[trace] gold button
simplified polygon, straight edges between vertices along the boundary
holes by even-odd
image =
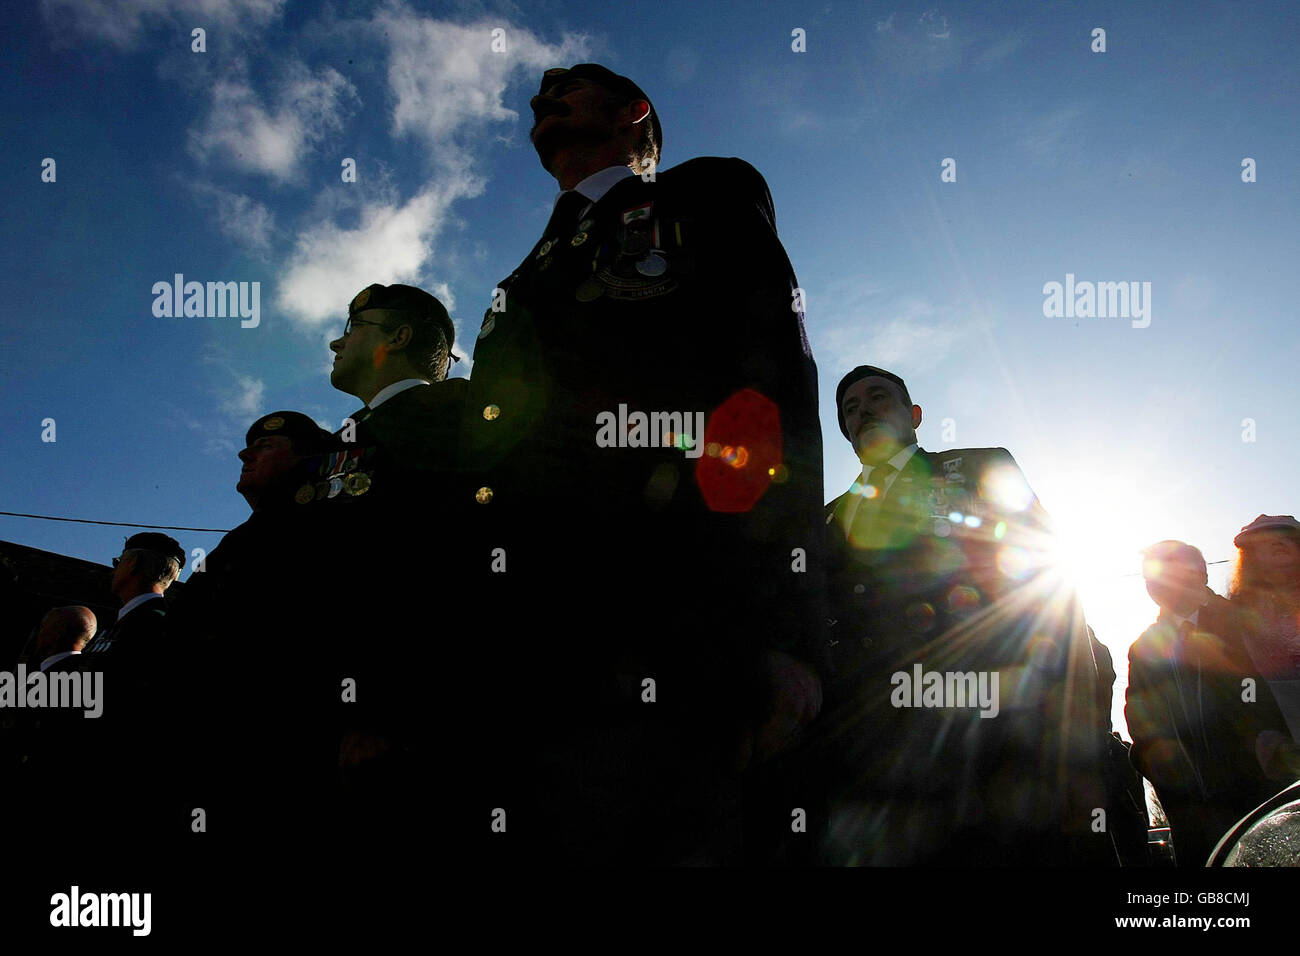
[[[487,504],[492,500],[493,492],[490,487],[485,486],[478,489],[475,496],[478,503],[483,504]]]
[[[499,417],[500,413],[500,407],[494,404],[490,404],[485,406],[482,413],[485,420],[489,421],[493,421]]]

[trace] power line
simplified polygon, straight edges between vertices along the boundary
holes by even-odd
[[[190,531],[228,533],[229,529],[218,529],[133,523],[62,517],[33,514],[0,511],[0,515],[22,517],[36,519],[90,524],[153,529]]]

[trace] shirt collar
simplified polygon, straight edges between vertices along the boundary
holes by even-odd
[[[892,456],[887,463],[895,469],[894,473],[889,476],[891,480],[896,477],[919,449],[918,443],[913,443]],[[864,466],[859,480],[864,487],[868,482],[868,477],[875,466]]]
[[[41,672],[45,672],[49,667],[73,655],[80,655],[82,651],[69,651],[55,654],[48,657],[40,663],[39,668]]]
[[[120,621],[131,611],[142,604],[154,598],[162,599],[163,595],[152,592],[145,592],[127,601],[118,612],[117,621]]]
[[[590,175],[578,183],[573,190],[579,193],[586,198],[593,204],[597,202],[616,184],[624,179],[636,175],[629,166],[624,165],[608,167]],[[555,198],[556,205],[569,190],[562,190]]]
[[[373,411],[384,402],[396,395],[411,388],[421,385],[432,384],[426,380],[417,378],[408,378],[391,384],[380,390],[366,405]]]

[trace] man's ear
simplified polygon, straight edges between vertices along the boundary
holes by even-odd
[[[389,334],[389,340],[386,346],[386,351],[390,353],[402,350],[407,346],[413,337],[414,331],[412,327],[408,324],[401,324]]]
[[[650,106],[647,101],[638,99],[633,101],[629,106],[630,116],[633,125],[639,124],[648,118],[650,110]]]
[[[912,426],[914,430],[920,426],[922,421],[922,408],[918,405],[912,405]]]

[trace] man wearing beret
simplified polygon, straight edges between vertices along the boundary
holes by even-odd
[[[819,619],[821,453],[815,367],[804,331],[802,294],[776,231],[772,202],[762,175],[740,159],[699,158],[659,171],[663,134],[656,108],[636,83],[594,63],[547,70],[532,101],[532,141],[543,166],[562,190],[539,240],[495,292],[478,334],[462,435],[466,463],[453,503],[467,527],[463,571],[482,658],[471,670],[489,676],[463,698],[476,716],[477,742],[466,757],[480,786],[465,808],[485,843],[476,853],[499,853],[507,860],[626,863],[737,862],[741,781],[792,744],[818,707],[820,686],[806,659]],[[789,832],[790,807],[784,804],[763,813]]]
[[[967,865],[1114,862],[1110,844],[1091,831],[1091,809],[1102,805],[1100,756],[1108,715],[1099,714],[1095,666],[1078,602],[1044,561],[1052,540],[1049,520],[1009,452],[999,447],[928,452],[917,444],[922,414],[898,374],[862,365],[845,376],[836,389],[840,428],[864,466],[848,490],[826,506],[831,618],[832,700],[820,728],[829,759],[838,770],[827,855],[830,862]],[[980,701],[923,697],[929,674],[976,674]]]
[[[333,386],[364,401],[364,407],[351,415],[338,434],[351,447],[379,446],[389,462],[406,476],[410,471],[429,473],[450,467],[455,449],[455,429],[466,380],[448,378],[455,327],[440,300],[415,286],[373,284],[360,291],[351,302],[343,335],[329,344],[335,355],[331,376]],[[378,498],[386,494],[380,473],[381,486],[374,489]]]

